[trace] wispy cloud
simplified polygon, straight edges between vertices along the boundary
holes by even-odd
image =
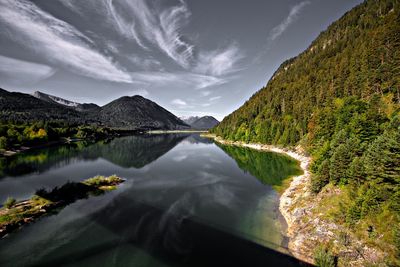
[[[269,35],[269,41],[273,41],[283,34],[286,29],[297,19],[299,14],[305,6],[309,5],[312,2],[308,1],[303,1],[298,4],[292,7],[290,10],[289,14],[280,24],[273,28]]]
[[[211,97],[209,100],[213,102],[213,101],[217,101],[217,100],[221,99],[221,96],[214,96],[216,97]]]
[[[107,12],[108,12],[107,17],[112,19],[111,20],[111,21],[114,26],[120,33],[121,34],[126,37],[135,40],[138,45],[144,49],[148,50],[148,49],[142,42],[138,35],[137,30],[138,32],[137,26],[132,20],[131,18],[125,19],[117,12],[115,7],[114,6],[113,0],[102,0],[105,5]],[[95,5],[99,3],[99,1],[92,1],[90,2],[95,3]],[[130,7],[129,4],[128,7]],[[125,4],[126,6],[126,1]]]
[[[162,69],[161,64],[162,66],[161,62],[153,58],[146,58],[140,57],[136,55],[130,55],[132,56],[128,56],[128,59],[136,65],[146,70],[157,69]]]
[[[189,85],[193,85],[192,88],[197,89],[202,89],[219,85],[224,84],[228,82],[228,79],[224,79],[217,77],[205,75],[203,75],[191,73],[191,74],[183,76],[182,79]]]
[[[178,106],[178,108],[184,108],[188,106],[187,102],[181,99],[175,99],[171,101],[172,104]]]
[[[201,95],[205,97],[210,95],[212,92],[210,91],[203,91],[202,90]]]
[[[81,9],[76,5],[76,1],[74,0],[59,0],[64,6],[76,12],[77,13],[81,14]]]
[[[132,81],[128,73],[120,67],[109,58],[103,55],[94,49],[92,41],[74,27],[42,10],[33,3],[23,0],[0,0],[0,22],[2,22],[2,27],[7,27],[13,34],[14,40],[31,49],[53,64],[61,65],[65,69],[69,70],[78,74],[88,76],[93,78],[117,82],[131,83]]]
[[[214,104],[220,99],[223,97],[221,96],[214,96],[216,97],[211,97],[206,101],[199,105],[202,107],[208,107]]]
[[[238,45],[234,43],[223,49],[207,51],[202,51],[197,48],[189,36],[183,34],[183,31],[190,21],[191,13],[185,1],[178,0],[174,6],[165,1],[127,0],[85,0],[84,2],[77,0],[58,0],[63,2],[65,6],[82,15],[81,9],[89,9],[102,17],[104,21],[123,37],[128,38],[131,44],[143,49],[144,54],[148,53],[159,52],[165,55],[175,63],[184,69],[189,72],[210,76],[220,76],[240,70],[236,65],[244,56]],[[144,56],[137,54],[131,57],[135,64],[145,70],[156,69],[163,69],[163,65],[158,67],[150,60]]]
[[[245,56],[240,52],[239,47],[235,44],[233,44],[222,50],[218,50],[206,52],[199,52],[199,59],[195,70],[201,73],[209,74],[218,76],[227,74],[238,70],[234,67],[237,62]]]
[[[181,0],[180,5],[168,9],[164,11],[160,14],[160,24],[162,31],[155,31],[158,44],[162,50],[166,52],[168,56],[169,56],[186,68],[188,66],[193,55],[194,46],[183,40],[181,33],[179,31],[182,26],[186,23],[190,13],[185,2]]]
[[[54,74],[55,70],[53,68],[46,65],[25,61],[0,55],[0,76],[4,77],[11,82],[17,81],[20,82],[36,82],[47,78]]]
[[[188,68],[193,57],[194,46],[184,39],[181,33],[181,29],[187,22],[191,14],[185,2],[181,0],[178,5],[166,8],[157,8],[149,6],[149,1],[141,0],[124,0],[117,2],[110,0],[104,0],[106,4],[107,10],[113,19],[115,28],[123,35],[132,39],[142,48],[148,50],[150,45],[156,46],[166,55],[172,59],[178,64],[184,68]]]
[[[137,90],[133,90],[131,93],[131,95],[140,95],[144,97],[148,97],[150,94],[148,90],[144,89],[135,89]]]
[[[184,154],[180,154],[182,155],[178,155],[172,158],[173,160],[177,162],[181,162],[188,158],[188,155]]]
[[[167,86],[170,84],[176,87],[182,87],[194,89],[203,89],[205,88],[223,84],[227,82],[227,80],[212,76],[202,75],[189,72],[175,72],[177,73],[169,72],[153,72],[148,71],[144,72],[137,72],[131,73],[131,77],[135,82],[149,85],[154,86]]]

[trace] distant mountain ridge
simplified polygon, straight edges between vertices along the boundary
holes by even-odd
[[[73,109],[57,104],[41,100],[31,95],[17,92],[9,92],[0,88],[0,120],[7,121],[23,122],[40,120],[45,121],[67,121],[72,124],[83,124],[90,123],[92,122],[84,120],[79,112]]]
[[[211,116],[205,116],[200,118],[193,123],[191,125],[192,128],[197,129],[207,130],[212,128],[218,125],[219,123],[219,121],[213,117]]]
[[[68,107],[70,107],[79,111],[85,111],[94,109],[98,109],[101,108],[97,105],[93,103],[83,103],[83,104],[71,101],[55,96],[38,91],[33,92],[33,96],[37,98],[48,102],[57,104],[62,105]]]
[[[77,124],[103,126],[126,130],[137,130],[158,129],[167,130],[186,129],[190,127],[170,112],[152,101],[140,96],[122,97],[113,101],[106,105],[101,107],[95,104],[83,104],[67,100],[62,98],[37,91],[32,95],[15,92],[9,92],[0,88],[0,121],[26,122],[31,121],[60,121],[69,124]]]
[[[218,125],[219,123],[219,121],[213,117],[211,116],[205,116],[201,117],[197,116],[189,116],[187,117],[180,117],[186,124],[190,125],[192,129],[207,130],[212,128]]]
[[[190,125],[202,117],[199,116],[180,116],[182,117],[178,117],[187,124]]]

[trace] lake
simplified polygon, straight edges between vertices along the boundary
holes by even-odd
[[[223,265],[260,266],[268,263],[295,266],[300,263],[288,256],[285,247],[287,241],[283,234],[285,225],[278,208],[279,195],[276,190],[288,178],[302,173],[297,161],[281,154],[261,152],[239,147],[216,145],[213,141],[201,137],[197,134],[161,134],[122,137],[111,140],[96,142],[79,142],[29,151],[0,161],[0,203],[10,196],[20,200],[29,199],[39,188],[51,189],[71,181],[78,182],[96,175],[117,175],[127,180],[116,190],[103,195],[77,201],[53,215],[45,217],[19,230],[0,240],[0,266],[219,266]]]

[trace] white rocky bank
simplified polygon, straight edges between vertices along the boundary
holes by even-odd
[[[311,158],[305,155],[304,150],[299,146],[292,150],[281,148],[275,146],[260,144],[225,140],[214,135],[207,134],[206,137],[213,138],[216,142],[227,145],[231,145],[250,148],[262,151],[270,151],[285,154],[299,161],[300,166],[303,171],[302,175],[293,177],[289,186],[280,197],[279,209],[287,223],[287,233],[285,233],[289,238],[288,248],[295,257],[309,263],[314,263],[314,253],[316,248],[322,244],[333,243],[335,250],[334,252],[339,256],[339,266],[364,266],[367,264],[371,264],[375,266],[386,266],[381,264],[385,256],[383,252],[370,247],[353,236],[345,226],[336,224],[330,220],[323,220],[321,215],[316,212],[322,208],[318,205],[322,199],[326,199],[331,196],[340,194],[340,190],[331,187],[325,189],[317,195],[312,195],[309,188],[311,179],[309,168],[311,162]],[[346,233],[348,237],[345,244],[340,240],[339,233]]]

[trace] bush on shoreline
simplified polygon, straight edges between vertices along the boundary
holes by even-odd
[[[314,256],[315,265],[319,267],[336,267],[337,265],[336,261],[336,257],[329,252],[326,248],[322,247],[318,247],[315,251]]]
[[[13,206],[15,205],[16,201],[14,198],[10,197],[8,197],[4,203],[4,206],[8,209],[9,209]]]

